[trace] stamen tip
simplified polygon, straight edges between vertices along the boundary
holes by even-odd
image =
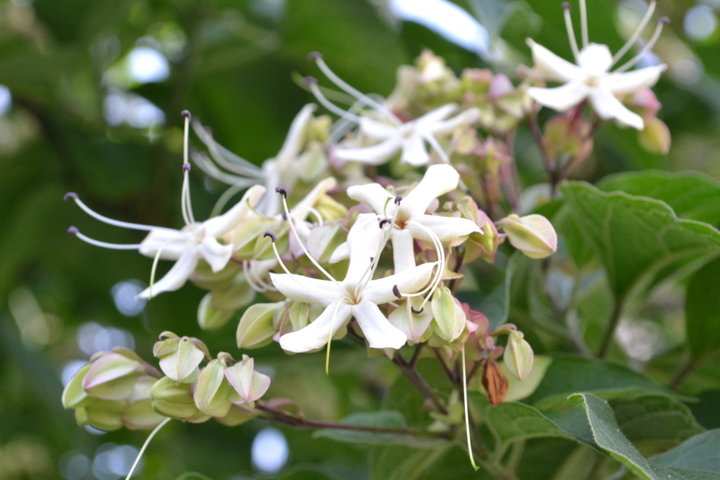
[[[312,51],[314,52],[310,52],[307,57],[308,61],[316,61],[322,59],[323,57],[321,53],[317,51]]]
[[[188,162],[184,163],[183,162],[182,168],[183,172],[189,172],[191,169],[191,164]]]
[[[308,76],[304,78],[304,83],[307,85],[315,85],[318,83],[316,78],[311,76]]]
[[[658,21],[660,24],[667,25],[671,23],[671,19],[669,17],[665,16],[661,17]]]
[[[185,118],[190,119],[192,118],[192,116],[189,110],[185,109],[181,111],[181,115]]]
[[[71,226],[67,229],[67,233],[74,236],[78,234],[79,233],[79,229],[75,226]]]
[[[276,235],[273,233],[269,231],[266,231],[263,236],[264,238],[267,237],[271,239],[272,243],[275,243],[277,240]]]
[[[384,218],[379,221],[379,227],[382,229],[385,224],[391,224],[392,222],[392,220],[388,218]]]
[[[286,198],[287,198],[288,194],[287,190],[285,188],[278,186],[275,190],[276,192]]]
[[[394,198],[394,202],[396,205],[400,205],[401,201],[402,201],[403,197],[398,195]]]
[[[417,309],[417,310],[413,307],[411,307],[411,311],[416,314],[421,314],[424,310],[424,308]]]
[[[571,6],[569,2],[563,2],[561,5],[561,7],[565,10],[570,10],[571,8]]]
[[[78,198],[78,194],[74,192],[69,192],[64,195],[63,200],[66,201],[72,199],[74,199],[73,200]]]
[[[403,298],[402,297],[402,296],[397,285],[394,285],[392,289],[392,293],[399,299]]]

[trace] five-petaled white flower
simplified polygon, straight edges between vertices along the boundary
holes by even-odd
[[[341,282],[334,279],[323,280],[296,274],[269,274],[273,283],[280,292],[291,300],[324,306],[323,312],[307,326],[297,331],[282,335],[279,341],[283,350],[299,353],[319,349],[331,341],[335,333],[354,317],[371,348],[401,348],[407,340],[407,336],[387,319],[378,306],[396,300],[403,294],[414,293],[427,285],[436,263],[429,263],[379,279],[372,279],[380,253],[387,239],[385,228],[380,226],[374,214],[360,214],[348,234],[350,258],[347,274]]]
[[[391,235],[395,271],[400,272],[415,267],[413,239],[437,242],[447,245],[455,245],[474,232],[481,233],[479,226],[470,220],[462,218],[427,214],[426,210],[436,198],[457,188],[459,180],[459,174],[451,165],[431,165],[418,184],[404,197],[396,197],[380,185],[376,183],[349,187],[347,191],[350,197],[371,207],[381,219],[387,219],[392,226]]]
[[[566,111],[588,100],[599,117],[605,120],[615,120],[620,124],[642,130],[644,126],[643,118],[629,109],[617,98],[653,86],[666,68],[664,64],[642,68],[629,72],[625,71],[635,65],[652,46],[659,36],[664,20],[659,23],[654,35],[641,52],[616,70],[611,72],[612,68],[636,41],[656,7],[653,1],[637,31],[614,57],[606,45],[587,43],[587,24],[584,0],[580,0],[581,4],[583,49],[578,50],[569,10],[569,5],[565,5],[565,16],[568,33],[576,64],[566,61],[532,40],[528,39],[536,68],[540,70],[547,80],[565,82],[562,86],[551,88],[530,87],[527,93],[540,104],[558,111]]]
[[[455,129],[460,126],[474,123],[479,117],[479,112],[474,108],[468,109],[448,119],[459,107],[455,104],[446,104],[414,120],[405,123],[395,124],[384,123],[364,116],[359,119],[359,132],[375,144],[370,146],[354,148],[350,147],[339,147],[332,150],[335,158],[348,161],[356,161],[374,165],[384,163],[400,150],[400,161],[416,166],[427,165],[430,161],[430,155],[426,147],[426,143],[430,145],[434,151],[442,157],[447,156],[437,143],[437,137],[449,134]]]

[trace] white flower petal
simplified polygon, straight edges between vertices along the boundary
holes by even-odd
[[[305,220],[309,214],[311,209],[320,198],[337,185],[337,181],[333,177],[329,177],[322,180],[300,201],[290,210],[292,218],[297,222],[301,222]]]
[[[428,164],[430,160],[430,156],[426,149],[424,140],[419,134],[413,134],[403,142],[402,147],[401,162],[410,164],[414,166],[420,166]]]
[[[668,67],[664,64],[640,69],[629,72],[617,73],[611,73],[601,79],[601,87],[609,90],[616,95],[621,95],[635,92],[642,89],[652,87],[658,80],[662,73]]]
[[[595,77],[607,73],[612,64],[612,55],[607,45],[591,43],[581,50],[578,57],[578,66],[585,72],[590,75]]]
[[[295,274],[282,274],[270,273],[270,278],[274,286],[284,295],[293,300],[313,304],[328,305],[344,295],[333,281],[317,279]]]
[[[197,247],[188,247],[182,254],[168,272],[159,280],[138,295],[141,298],[147,299],[156,296],[161,293],[169,291],[174,291],[182,287],[194,271],[199,259],[199,255]]]
[[[217,272],[223,269],[230,260],[233,250],[232,245],[221,245],[214,237],[206,236],[198,247],[199,254],[210,266],[213,272]]]
[[[575,80],[584,81],[585,75],[579,67],[563,59],[544,47],[530,39],[527,40],[532,51],[533,59],[535,66],[543,72],[548,80],[554,80],[564,82]]]
[[[322,348],[343,325],[347,323],[351,315],[351,306],[338,299],[333,303],[329,304],[321,314],[307,326],[298,331],[286,334],[280,337],[279,342],[283,350],[296,353],[302,353]]]
[[[400,207],[409,213],[411,217],[424,214],[431,202],[438,197],[453,190],[457,187],[459,180],[459,174],[452,166],[443,164],[429,166],[425,174],[418,184],[405,196],[401,202]]]
[[[414,249],[413,236],[409,229],[393,229],[391,236],[392,244],[394,269],[396,273],[399,273],[416,267]]]
[[[345,284],[352,285],[359,284],[363,278],[367,278],[367,275],[372,266],[373,262],[383,249],[384,243],[387,239],[384,230],[380,228],[376,214],[360,214],[348,233],[347,241],[350,260],[347,273],[343,282]]]
[[[376,214],[385,217],[392,217],[395,207],[392,201],[393,197],[384,187],[376,183],[361,185],[355,185],[347,188],[347,193],[350,198],[358,202],[366,204],[374,210]]]
[[[598,115],[603,119],[615,119],[618,123],[641,130],[644,128],[643,118],[631,111],[626,107],[608,90],[597,88],[592,90],[590,97],[591,104]]]
[[[361,117],[359,124],[359,130],[365,135],[375,140],[383,140],[398,135],[398,127],[376,121],[367,117]]]
[[[398,300],[393,291],[393,287],[397,287],[401,293],[405,294],[417,292],[426,286],[431,276],[436,263],[426,263],[413,268],[383,278],[370,281],[366,287],[363,294],[365,299],[376,304],[383,304],[391,301]]]
[[[339,160],[352,161],[356,161],[372,165],[376,165],[384,163],[400,150],[402,143],[402,138],[395,136],[374,145],[368,147],[354,148],[336,148],[332,151],[332,155]]]
[[[443,120],[456,111],[459,105],[452,103],[450,103],[437,108],[423,115],[413,122],[417,125],[417,129],[425,131],[426,128]]]
[[[475,223],[468,219],[456,217],[450,217],[438,215],[420,215],[412,218],[408,224],[408,228],[412,233],[413,237],[425,240],[432,240],[428,235],[426,230],[430,230],[435,233],[442,243],[457,244],[463,237],[475,232],[481,233],[481,229]],[[419,223],[422,227],[418,226]]]
[[[246,192],[238,203],[229,210],[223,214],[209,219],[204,222],[202,226],[207,234],[214,237],[219,237],[236,227],[239,222],[252,211],[265,193],[265,187],[260,185],[255,185]]]
[[[451,132],[460,126],[475,123],[480,117],[480,111],[476,108],[470,108],[447,120],[437,122],[429,126],[427,134],[428,132],[436,136],[446,134]]]
[[[292,161],[298,157],[304,143],[305,138],[305,130],[312,117],[312,115],[316,108],[315,104],[306,104],[292,121],[291,125],[286,138],[280,150],[275,158],[277,168],[286,168],[290,167]]]
[[[164,228],[158,228],[152,230],[141,243],[138,251],[143,255],[153,258],[160,252],[160,259],[175,260],[179,258],[193,241],[193,236],[191,232]]]
[[[407,339],[406,335],[399,329],[390,323],[390,322],[382,313],[376,304],[366,300],[358,304],[351,307],[352,313],[359,325],[364,335],[368,342],[370,348],[382,349],[387,348],[399,349],[406,343]]]
[[[344,260],[348,259],[350,254],[347,242],[343,242],[334,250],[329,259],[329,263],[337,263]]]
[[[590,88],[586,84],[578,82],[571,82],[562,86],[553,88],[544,88],[532,87],[528,89],[528,95],[542,105],[561,112],[565,111],[577,105],[589,95]]]

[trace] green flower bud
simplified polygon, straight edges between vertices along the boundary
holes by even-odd
[[[62,394],[62,404],[65,409],[75,409],[86,405],[91,402],[91,400],[83,388],[82,385],[84,378],[92,366],[88,363],[77,371],[65,387]]]
[[[251,404],[265,394],[270,385],[270,377],[254,371],[254,359],[244,355],[242,361],[237,363],[233,366],[225,369],[225,375],[230,384],[240,398],[241,402]]]
[[[229,427],[233,427],[241,424],[256,417],[257,413],[253,412],[253,411],[243,407],[242,406],[232,405],[230,409],[227,414],[223,417],[216,418],[217,421],[222,424]]]
[[[183,383],[191,383],[196,379],[199,371],[199,365],[205,357],[209,357],[207,348],[201,340],[191,337],[178,337],[174,334],[170,332],[164,332],[161,336],[161,340],[155,343],[153,350],[154,355],[161,360],[159,362],[161,369],[166,376],[175,381]]]
[[[514,247],[520,250],[528,257],[538,259],[547,257],[555,252],[557,247],[557,235],[551,223],[544,216],[535,214],[521,217],[515,214],[511,214],[500,222],[503,229],[507,234],[510,242]]]
[[[164,377],[154,383],[151,390],[152,405],[155,410],[164,416],[187,421],[196,422],[201,422],[209,419],[209,416],[205,415],[199,410],[195,404],[191,390],[191,385],[186,383],[178,383],[167,377]]]
[[[123,425],[122,420],[123,414],[128,404],[123,401],[99,400],[93,400],[91,403],[84,407],[76,409],[75,414],[76,421],[80,425],[89,425],[100,430],[107,431],[112,431],[120,429]]]
[[[466,318],[461,305],[446,286],[442,286],[435,291],[431,302],[431,307],[434,318],[433,325],[435,333],[443,340],[447,342],[451,342],[458,338],[463,332],[465,328]]]
[[[652,153],[659,154],[668,154],[671,144],[671,134],[669,129],[663,121],[655,117],[645,119],[645,128],[638,133],[640,143],[644,149]]]
[[[245,310],[238,324],[236,334],[236,338],[238,347],[248,349],[261,347],[271,343],[273,337],[277,331],[274,321],[274,317],[277,310],[283,306],[285,302],[278,302],[274,303],[265,303],[252,305]]]
[[[212,298],[213,300],[213,292],[208,292],[201,300],[198,305],[197,316],[197,320],[200,327],[204,330],[211,330],[220,328],[226,324],[234,314],[234,310],[221,310],[214,308]]]
[[[122,348],[117,348],[112,351],[99,354],[91,359],[91,364],[82,381],[82,388],[90,398],[109,400],[123,400],[128,398],[132,393],[136,380],[147,370],[145,362],[132,351]]]
[[[526,378],[530,373],[533,367],[534,357],[533,351],[529,343],[525,340],[522,332],[515,330],[510,332],[507,344],[504,351],[503,360],[506,367],[513,376],[520,380]]]
[[[418,297],[409,298],[391,313],[388,318],[392,324],[405,333],[410,343],[420,343],[427,340],[432,333],[429,327],[433,317],[433,310],[425,308],[419,313],[415,313],[422,302],[422,298]]]
[[[152,405],[151,390],[157,379],[150,376],[142,376],[136,383],[132,394],[128,400],[128,404],[122,416],[122,424],[127,428],[133,430],[147,430],[153,428],[163,421],[165,417],[156,412]]]
[[[216,359],[209,362],[207,366],[201,371],[196,382],[193,397],[195,404],[204,414],[216,417],[223,417],[227,415],[231,406],[229,396],[232,391],[230,386],[225,379],[224,371],[226,367],[223,360]]]

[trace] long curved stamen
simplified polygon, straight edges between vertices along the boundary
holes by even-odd
[[[295,278],[293,274],[289,270],[282,259],[277,248],[275,244],[277,240],[275,235],[271,232],[267,232],[262,236],[267,237],[271,240],[271,246],[273,250],[275,256],[278,263],[286,274],[290,275],[291,278]]]
[[[136,468],[146,449],[150,442],[157,433],[171,420],[171,418],[167,418],[164,420],[153,429],[139,451],[136,458],[126,476],[124,480],[130,480]]]
[[[308,207],[308,213],[312,215],[315,219],[318,226],[322,226],[324,225],[324,221],[322,216],[318,210],[312,207]]]
[[[247,186],[243,184],[238,184],[228,187],[218,199],[212,209],[209,217],[214,217],[220,215],[231,198],[243,190],[247,188]]]
[[[77,194],[73,192],[68,192],[63,199],[67,200],[73,200],[75,204],[90,216],[104,223],[123,228],[144,231],[150,231],[158,229],[158,227],[135,223],[121,221],[110,218],[98,213],[91,209],[83,202],[79,198]]]
[[[324,95],[317,86],[317,80],[312,77],[306,77],[305,82],[312,93],[320,104],[324,106],[328,110],[344,119],[348,120],[356,124],[360,122],[360,117],[337,106],[324,96]]]
[[[277,290],[271,287],[254,272],[253,270],[251,261],[242,261],[243,274],[247,282],[254,291],[263,292],[271,290]]]
[[[330,375],[329,374],[329,369],[331,348],[332,338],[334,333],[331,327],[328,337],[326,347],[325,370],[326,376]],[[331,325],[334,325],[335,318],[339,310],[341,303],[342,302],[338,302],[334,310],[333,315],[331,321]]]
[[[245,159],[231,152],[220,145],[215,141],[209,129],[203,126],[197,121],[193,123],[194,130],[200,139],[206,146],[212,157],[215,162],[222,167],[233,173],[247,177],[262,179],[263,177],[261,168]]]
[[[586,0],[579,0],[580,11],[581,23],[581,36],[582,44],[583,48],[587,47],[589,40],[588,29]]]
[[[183,219],[186,225],[190,225],[195,223],[191,204],[189,184],[189,177],[190,165],[188,156],[189,130],[191,115],[189,111],[183,110],[182,114],[184,118],[183,151],[183,163],[182,167],[183,173],[183,180],[181,196],[181,207]]]
[[[636,42],[655,11],[656,7],[656,1],[652,0],[643,18],[635,31],[623,46],[613,57],[611,66],[616,64]]]
[[[240,185],[244,188],[254,185],[260,180],[264,180],[264,178],[257,177],[250,177],[247,175],[239,175],[222,171],[203,153],[199,152],[193,152],[192,157],[195,164],[207,175],[219,181],[232,186]]]
[[[140,248],[140,244],[119,244],[99,241],[82,234],[76,227],[72,226],[68,228],[68,233],[78,238],[86,243],[96,246],[104,248],[119,250],[136,250]]]
[[[614,71],[620,73],[625,71],[631,68],[641,60],[643,56],[653,48],[660,36],[665,25],[669,23],[669,17],[662,17],[658,22],[655,30],[651,38],[638,54],[620,67]]]
[[[430,229],[418,222],[414,222],[414,224],[423,230],[431,239],[436,249],[438,267],[434,278],[431,283],[422,290],[413,294],[403,295],[407,297],[419,296],[427,294],[417,310],[421,311],[427,302],[431,299],[434,292],[438,287],[441,282],[445,270],[446,260],[443,246],[436,234]]]
[[[396,125],[400,125],[402,123],[387,107],[376,101],[369,96],[359,91],[344,81],[335,74],[324,61],[321,54],[314,52],[310,54],[309,59],[315,62],[318,67],[328,79],[342,90],[355,98],[361,102],[370,106],[381,112],[391,121]]]
[[[156,276],[157,266],[163,249],[161,246],[158,250],[153,259],[153,262],[151,268],[149,284],[149,298],[153,298],[152,289],[154,285]]]
[[[467,379],[465,351],[465,348],[463,344],[461,352],[462,373],[463,379],[463,394],[464,412],[468,453],[471,464],[476,472],[479,468],[475,462],[472,447],[470,431],[470,424],[467,389]]]
[[[571,9],[569,3],[565,2],[562,6],[564,12],[564,16],[565,24],[571,49],[573,54],[577,63],[579,56],[579,51],[575,34],[571,16]]]
[[[277,191],[282,197],[282,203],[286,218],[291,230],[304,253],[315,267],[330,280],[339,285],[341,284],[328,272],[317,261],[309,252],[303,242],[296,228],[294,220],[289,210],[286,197],[287,193],[284,189],[278,188]]]

